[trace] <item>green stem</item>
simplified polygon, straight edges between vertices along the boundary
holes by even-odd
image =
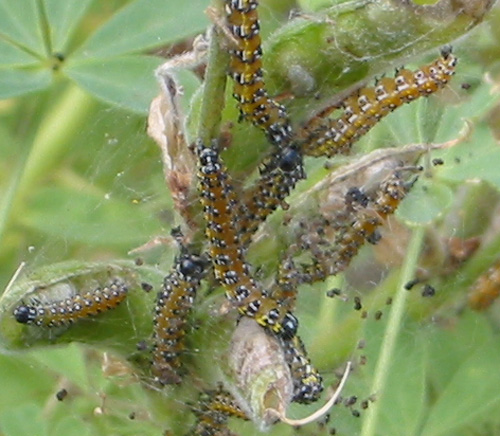
[[[389,375],[390,363],[395,347],[398,335],[401,329],[406,300],[408,292],[403,286],[414,277],[421,248],[423,243],[425,232],[424,227],[419,227],[414,230],[409,244],[406,258],[401,273],[398,286],[398,290],[395,296],[376,367],[371,391],[379,397],[379,400],[382,395]],[[372,436],[379,432],[376,431],[378,419],[380,412],[381,401],[375,401],[367,411],[360,436]]]
[[[335,327],[335,314],[337,309],[339,298],[327,298],[321,306],[320,311],[318,315],[318,321],[317,325],[319,330],[320,329],[324,331],[333,331]],[[323,285],[318,287],[315,291],[320,291],[327,292],[327,290],[335,288],[341,288],[344,283],[343,276],[331,276],[326,279]]]
[[[206,144],[219,135],[222,112],[224,105],[226,81],[227,67],[229,58],[227,52],[221,48],[222,36],[214,26],[209,32],[210,44],[206,71],[205,77],[197,136],[200,139]]]
[[[21,158],[17,168],[10,179],[8,186],[2,197],[0,201],[0,246],[1,244],[2,238],[5,231],[10,213],[20,181],[22,177],[25,165],[28,157],[28,153],[24,152]]]
[[[71,147],[71,140],[80,130],[93,104],[94,100],[86,93],[77,87],[71,86],[62,96],[60,100],[42,122],[39,128],[27,157],[21,164],[21,168],[14,176],[2,203],[0,207],[0,243],[8,225],[9,219],[13,216],[19,216],[19,211],[24,201],[39,181],[51,171]]]

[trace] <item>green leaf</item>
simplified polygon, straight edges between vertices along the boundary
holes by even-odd
[[[452,435],[468,426],[478,426],[482,419],[488,418],[492,414],[494,415],[500,404],[500,398],[497,393],[500,385],[500,373],[497,368],[500,360],[500,348],[496,338],[478,346],[475,350],[470,352],[467,359],[463,361],[455,375],[441,393],[437,401],[432,408],[427,422],[420,434],[428,436]]]
[[[96,59],[72,62],[65,69],[65,73],[79,85],[100,100],[143,114],[147,113],[152,99],[158,94],[159,89],[154,77],[154,70],[162,63],[161,59],[148,56],[124,56],[107,59]]]
[[[143,209],[131,201],[128,203],[119,199],[110,198],[106,199],[104,195],[100,196],[63,188],[45,188],[37,193],[31,208],[27,211],[22,221],[26,225],[59,240],[84,243],[105,246],[131,247],[141,244],[152,236],[157,229],[154,223],[154,218]]]
[[[4,40],[0,39],[0,66],[24,66],[38,63],[39,59],[19,47],[8,42]]]
[[[451,204],[453,200],[453,191],[446,185],[433,180],[423,180],[415,185],[398,209],[396,213],[398,217],[410,225],[422,225],[429,224],[445,212]]]
[[[425,402],[426,389],[425,378],[425,370],[428,356],[424,352],[425,335],[418,331],[414,331],[410,334],[406,334],[400,340],[399,345],[392,359],[389,379],[380,399],[382,403],[380,428],[383,429],[383,434],[392,435],[408,435],[417,434]],[[393,407],[398,404],[405,406],[399,407]]]
[[[8,0],[0,0],[0,38],[10,42],[14,45],[18,46],[27,51],[37,54],[41,57],[47,57],[42,31],[39,24],[39,12],[35,1],[31,0],[18,0],[14,1]]]
[[[79,55],[86,58],[114,56],[141,51],[176,41],[204,30],[208,23],[204,10],[209,4],[209,0],[192,0],[183,2],[159,0],[137,0],[124,8],[116,14],[92,36],[86,42],[78,51]]]
[[[51,84],[52,78],[51,72],[47,70],[18,70],[10,69],[4,70],[0,69],[0,99],[4,99],[47,88]]]
[[[500,190],[500,151],[490,129],[482,127],[476,130],[470,140],[455,147],[440,154],[446,162],[445,166],[439,170],[439,177],[442,179],[457,182],[463,182],[469,180],[482,180],[487,181]]]
[[[499,97],[498,92],[492,92],[492,85],[484,82],[474,91],[471,96],[463,101],[457,106],[448,105],[444,112],[439,125],[435,140],[438,142],[446,141],[457,137],[464,124],[465,119],[474,121],[481,118],[491,110],[498,103]]]
[[[86,436],[91,434],[91,429],[89,425],[76,416],[66,416],[58,422],[54,429],[53,434],[57,435],[72,436]]]
[[[445,329],[435,326],[427,331],[426,352],[431,357],[428,374],[429,382],[432,387],[434,392],[443,392],[446,387],[450,384],[451,380],[455,377],[464,361],[469,358],[476,349],[495,339],[491,324],[482,314],[466,311],[454,327],[449,329]]]
[[[11,407],[13,398],[29,398],[35,401],[35,398],[44,397],[50,393],[53,388],[54,382],[43,369],[37,368],[35,362],[30,354],[5,354],[5,350],[2,350],[2,354],[0,354],[0,378],[2,381],[2,389],[0,389],[0,409],[2,412]],[[0,413],[0,429],[2,429],[3,420]]]
[[[52,41],[52,50],[55,52],[64,52],[67,48],[67,44],[73,32],[92,1],[93,0],[67,0],[63,1],[57,0],[45,0],[45,9],[49,23]]]
[[[308,11],[315,11],[321,8],[321,7],[325,7],[329,5],[330,2],[327,0],[298,0],[298,4],[301,9],[301,10]]]
[[[73,344],[67,347],[43,350],[34,354],[34,359],[40,364],[54,372],[54,374],[62,375],[80,388],[85,390],[89,384],[86,371],[86,366],[87,366],[84,354],[81,348]]]
[[[47,434],[47,430],[46,425],[41,418],[42,411],[40,406],[32,404],[23,404],[23,405],[5,410],[0,417],[0,427],[5,436],[21,436],[32,435],[43,436]]]

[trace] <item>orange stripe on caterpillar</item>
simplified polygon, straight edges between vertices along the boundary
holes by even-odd
[[[291,128],[286,109],[268,96],[263,78],[262,63],[262,54],[259,22],[257,8],[259,3],[255,0],[225,0],[228,28],[237,43],[236,47],[230,50],[230,75],[234,80],[234,91],[233,96],[237,99],[242,119],[246,119],[265,131],[270,141],[279,146],[289,142],[291,135]]]
[[[451,47],[446,47],[441,50],[441,55],[437,60],[414,71],[403,69],[398,70],[395,78],[385,78],[379,79],[374,87],[360,89],[340,104],[344,111],[338,118],[332,119],[313,118],[302,130],[301,134],[303,141],[302,149],[305,155],[312,156],[331,156],[348,153],[354,143],[384,117],[405,103],[409,103],[422,96],[427,96],[440,90],[449,82],[455,71],[457,59],[451,52]],[[323,110],[322,115],[328,114],[329,110]]]
[[[208,391],[202,394],[196,407],[193,408],[193,412],[196,416],[196,423],[192,430],[187,434],[190,436],[228,436],[235,435],[228,428],[228,418],[233,417],[244,420],[248,420],[248,417],[238,405],[230,393],[224,390],[220,387],[216,390],[212,391]]]
[[[207,260],[202,257],[191,254],[183,254],[177,259],[172,272],[164,278],[163,289],[157,295],[155,311],[153,336],[152,373],[157,381],[162,385],[180,383],[181,379],[178,373],[181,363],[180,357],[185,348],[184,344],[185,330],[187,319],[193,305],[200,283],[206,272]]]
[[[23,304],[16,307],[13,313],[15,318],[19,323],[39,326],[52,327],[56,327],[69,325],[79,320],[91,317],[115,308],[123,302],[127,295],[128,289],[125,283],[116,278],[107,286],[97,288],[91,291],[69,297],[59,301],[43,303],[38,299],[33,298],[30,304],[27,305]]]
[[[250,275],[250,266],[246,263],[240,241],[241,234],[236,216],[239,210],[239,204],[235,195],[229,175],[219,156],[216,146],[208,147],[198,141],[197,150],[199,160],[198,179],[198,186],[206,223],[206,233],[209,244],[209,249],[216,277],[224,288],[229,301],[233,303],[243,315],[253,318],[261,325],[281,335],[291,336],[295,334],[299,322],[292,314],[282,310],[278,302],[266,296],[260,286]]]
[[[491,306],[495,300],[500,296],[500,260],[497,260],[487,271],[478,278],[471,288],[468,298],[468,303],[471,308],[478,311],[484,310]]]

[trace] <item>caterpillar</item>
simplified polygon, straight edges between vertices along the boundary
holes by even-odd
[[[493,304],[500,294],[500,260],[497,260],[487,271],[478,278],[471,288],[468,298],[468,303],[471,308],[478,311],[481,311],[486,309]]]
[[[13,314],[17,322],[25,324],[48,327],[57,327],[69,325],[79,320],[90,317],[115,308],[121,304],[127,296],[128,288],[126,284],[118,279],[114,279],[108,286],[101,287],[57,301],[47,303],[43,302],[38,298],[33,297],[30,304],[21,304],[14,309]]]
[[[228,298],[238,309],[241,314],[253,318],[261,325],[276,333],[287,336],[294,336],[299,322],[292,314],[282,310],[278,302],[266,295],[260,286],[250,275],[250,267],[244,259],[244,251],[241,247],[236,215],[239,209],[238,201],[234,192],[230,178],[218,154],[217,146],[208,147],[198,140],[197,149],[199,162],[198,177],[198,186],[206,223],[206,233],[210,248],[210,253],[215,272],[215,276],[225,289]]]
[[[295,335],[293,338],[281,340],[286,362],[289,365],[292,377],[294,391],[292,401],[299,403],[306,404],[317,401],[323,389],[323,383],[322,378],[318,371],[311,363],[306,351],[303,343],[299,336]]]
[[[185,328],[188,314],[191,310],[200,283],[206,272],[207,260],[203,257],[192,254],[183,253],[176,261],[170,274],[165,277],[162,290],[157,294],[154,317],[152,365],[152,372],[156,380],[162,385],[180,383],[181,379],[178,373],[181,366],[180,357],[184,350],[184,338],[186,334]]]
[[[453,75],[457,64],[457,58],[451,53],[451,47],[447,46],[441,50],[441,55],[437,60],[414,71],[402,68],[397,70],[395,78],[386,77],[379,79],[374,87],[361,88],[337,106],[325,109],[304,126],[300,134],[303,138],[302,150],[305,155],[331,157],[337,154],[344,154],[349,152],[352,145],[371,129],[381,119],[405,103],[409,103],[422,96],[427,96],[445,87]],[[321,119],[339,106],[343,111],[337,119]]]
[[[285,306],[286,306],[289,311],[294,311],[297,295],[297,289],[299,284],[300,276],[294,263],[290,256],[282,259],[279,266],[278,273],[272,288],[271,289],[271,296]]]
[[[361,207],[355,211],[352,220],[345,223],[339,228],[331,248],[323,250],[316,244],[312,244],[315,260],[312,265],[304,266],[302,273],[302,281],[309,283],[323,280],[328,276],[337,274],[345,270],[364,243],[368,242],[374,244],[381,238],[377,230],[388,216],[394,213],[400,203],[414,184],[415,180],[406,181],[402,173],[410,169],[397,169],[382,182],[374,200],[363,204],[367,207]],[[415,170],[418,168],[410,168]]]
[[[242,204],[240,207],[240,218],[236,224],[239,230],[240,235],[240,243],[245,247],[249,245],[252,237],[257,230],[260,224],[275,210],[279,207],[294,188],[298,181],[305,178],[303,166],[303,160],[301,152],[295,146],[289,146],[281,149],[273,153],[264,163],[261,169],[260,177],[256,183],[250,189],[244,193]]]
[[[230,65],[229,69],[230,75],[234,81],[234,96],[238,102],[241,118],[246,119],[265,131],[270,142],[278,146],[288,143],[291,137],[291,128],[289,119],[285,108],[269,97],[264,84],[262,65],[262,53],[259,22],[257,9],[258,5],[258,0],[225,0],[227,26],[236,43],[234,48],[230,49]]]
[[[247,416],[237,404],[231,394],[219,386],[217,390],[209,391],[202,394],[199,400],[197,407],[193,408],[193,412],[196,416],[196,422],[194,426],[188,434],[188,436],[229,436],[234,435],[227,427],[228,418],[233,417],[244,420],[248,420]]]

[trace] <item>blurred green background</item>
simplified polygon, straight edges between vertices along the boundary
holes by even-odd
[[[159,91],[152,71],[168,57],[189,48],[193,37],[204,31],[210,22],[204,12],[210,0],[64,1],[0,0],[0,279],[0,289],[4,289],[20,262],[27,262],[26,272],[64,260],[107,262],[111,259],[130,259],[128,251],[165,234],[181,222],[165,184],[159,150],[145,132],[149,102]],[[467,309],[466,298],[469,287],[500,255],[499,209],[500,167],[499,149],[500,11],[497,5],[486,17],[486,22],[453,46],[460,60],[456,78],[445,95],[407,106],[383,121],[356,147],[359,154],[384,146],[397,146],[425,140],[437,142],[456,138],[466,118],[475,126],[471,139],[450,150],[444,150],[430,155],[446,162],[422,180],[399,214],[400,222],[425,232],[419,267],[437,290],[436,298],[423,299],[419,288],[408,295],[396,349],[391,356],[385,395],[379,402],[380,418],[373,435],[500,435],[500,375],[499,306],[495,305],[483,314]],[[205,386],[195,378],[189,387],[156,392],[142,385],[118,357],[74,344],[64,347],[0,354],[0,435],[143,435],[182,434],[194,418],[184,418],[194,394]],[[303,338],[328,384],[335,379],[334,369],[350,358],[357,364],[344,396],[358,396],[356,405],[334,407],[330,421],[294,430],[280,424],[271,430],[275,435],[306,434],[370,435],[363,422],[366,413],[360,403],[372,404],[373,375],[391,307],[385,303],[396,294],[410,230],[398,224],[385,246],[366,249],[345,276],[300,292],[298,308]],[[313,15],[319,5],[357,2],[261,1],[264,39],[286,21],[289,10],[300,6]],[[478,241],[479,249],[460,265],[449,266],[449,238]],[[159,247],[145,257],[161,272],[167,271],[174,253],[169,247]],[[276,264],[276,253],[263,243],[250,252],[257,263]],[[254,140],[253,126],[238,126],[234,142]],[[307,163],[311,182],[324,176],[323,161]],[[335,286],[345,288],[349,301],[325,298],[325,291]],[[195,93],[198,79],[193,74],[184,81],[186,102]],[[369,319],[352,310],[352,295],[361,296]],[[244,435],[258,434],[252,423],[232,423]],[[204,331],[199,336],[211,331],[207,302],[200,317]],[[436,51],[408,60],[413,67],[436,57]],[[302,417],[317,407],[293,406],[291,413]],[[278,54],[284,37],[277,37],[268,44]],[[228,154],[228,162],[243,172],[236,161],[241,153]],[[234,102],[230,99],[225,117],[235,119]],[[384,272],[373,284],[367,269]],[[280,66],[268,60],[266,66],[278,75]],[[61,403],[55,396],[63,388],[69,393]],[[378,322],[373,315],[380,309],[383,317]],[[315,97],[309,95],[305,101],[313,106]],[[356,348],[359,341],[366,342],[366,348]],[[292,115],[303,116],[301,107]]]

